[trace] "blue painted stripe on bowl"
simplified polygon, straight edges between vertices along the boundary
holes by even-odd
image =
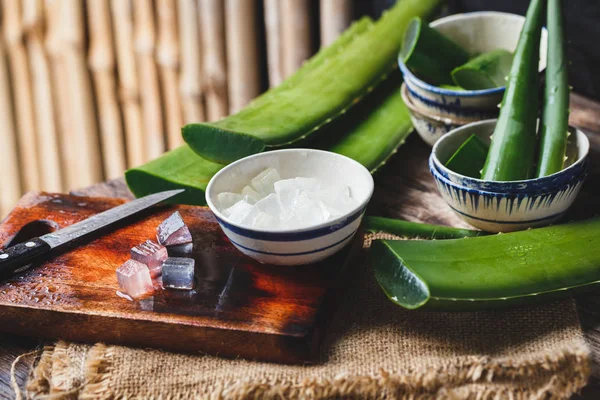
[[[524,224],[541,222],[552,219],[558,218],[567,212],[565,211],[545,217],[536,219],[529,220],[511,221],[491,219],[480,218],[461,211],[448,204],[450,208],[451,208],[456,212],[469,218],[481,221],[493,223],[504,224]]]
[[[428,84],[414,75],[403,62],[401,58],[398,58],[398,64],[401,71],[406,80],[411,80],[419,87],[423,89],[440,95],[444,95],[462,97],[466,97],[487,96],[500,94],[505,91],[505,87],[477,90],[456,91],[442,88]]]
[[[366,205],[337,224],[307,231],[295,232],[262,232],[235,226],[224,221],[215,215],[215,216],[219,223],[229,230],[241,236],[253,239],[277,242],[286,242],[310,240],[335,232],[345,227],[360,217],[364,212],[366,208]]]
[[[294,253],[277,253],[262,251],[250,248],[242,245],[234,241],[229,238],[230,241],[237,246],[250,251],[261,254],[279,256],[296,256],[307,255],[316,253],[324,251],[336,246],[351,238],[356,232],[356,230],[343,239],[335,243],[328,246],[313,250],[309,251]]]
[[[488,181],[473,178],[464,180],[459,183],[452,181],[446,172],[438,168],[432,153],[429,159],[429,167],[430,171],[435,178],[457,187],[461,190],[465,190],[471,193],[483,193],[491,195],[502,195],[506,197],[519,194],[526,195],[538,195],[554,191],[558,188],[561,188],[579,183],[587,177],[587,163],[585,162],[571,169],[563,170],[564,174],[561,174],[555,177],[551,176],[523,181],[504,182]],[[480,188],[474,188],[469,185],[479,184]]]
[[[446,103],[440,103],[434,100],[422,96],[412,89],[408,83],[407,85],[407,89],[412,97],[416,98],[419,101],[431,107],[441,110],[448,111],[459,116],[470,117],[479,117],[482,119],[490,119],[498,117],[498,108],[473,108],[460,105],[460,103],[456,104]]]

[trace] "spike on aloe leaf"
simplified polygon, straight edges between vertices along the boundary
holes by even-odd
[[[395,219],[373,216],[368,216],[365,218],[364,229],[368,232],[384,232],[407,238],[444,239],[448,239],[487,235],[488,233],[482,231],[472,230],[436,225],[419,223]]]

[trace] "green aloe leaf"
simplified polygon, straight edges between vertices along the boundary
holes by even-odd
[[[412,222],[408,221],[381,217],[373,216],[366,216],[364,222],[364,229],[368,232],[384,232],[407,238],[436,239],[449,239],[488,235],[488,233],[482,231],[472,230],[436,225]]]
[[[412,17],[429,15],[436,7],[440,0],[402,0],[369,29],[347,43],[340,46],[340,50],[317,63],[292,83],[266,93],[258,98],[238,113],[213,123],[192,124],[183,128],[183,137],[193,150],[206,159],[225,164],[261,151],[268,147],[278,147],[288,145],[305,137],[341,115],[370,91],[395,68],[397,51],[400,46],[404,29]]]
[[[391,301],[407,309],[414,309],[423,307],[447,310],[476,310],[510,306],[565,296],[576,290],[590,289],[600,283],[600,228],[600,219],[595,219],[505,234],[444,240],[426,240],[374,241],[370,251],[370,258],[378,283]]]

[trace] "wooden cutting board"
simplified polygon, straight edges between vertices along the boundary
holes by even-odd
[[[71,246],[10,280],[0,283],[0,331],[32,336],[160,348],[174,351],[197,352],[289,363],[314,361],[322,330],[336,298],[345,265],[353,249],[358,248],[358,234],[355,243],[323,262],[309,266],[285,267],[261,264],[243,255],[227,240],[208,207],[162,206],[130,220],[102,236]],[[196,261],[196,288],[191,291],[159,291],[152,297],[133,302],[117,296],[116,268],[128,259],[130,248],[148,239],[154,239],[157,225],[178,209],[194,237],[194,257]],[[5,247],[74,223],[124,202],[124,200],[82,197],[57,194],[31,193],[26,195],[0,225],[0,247]]]

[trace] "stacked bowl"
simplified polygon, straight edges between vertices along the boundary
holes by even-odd
[[[548,225],[559,219],[573,203],[587,175],[586,159],[589,151],[589,142],[585,134],[577,129],[570,127],[570,134],[567,146],[567,157],[564,170],[542,178],[506,182],[486,181],[462,175],[447,168],[445,164],[456,151],[474,133],[485,143],[489,145],[497,120],[488,120],[467,125],[450,132],[435,143],[429,161],[429,167],[441,195],[458,216],[473,226],[489,232],[507,232]]]
[[[402,92],[403,100],[409,109],[413,125],[424,141],[432,146],[443,135],[460,126],[473,122],[494,118],[498,115],[498,107],[504,95],[505,87],[480,90],[452,90],[431,85],[417,77],[409,70],[400,56],[398,63],[404,77]],[[476,12],[449,16],[432,22],[431,26],[460,45],[471,54],[478,54],[498,49],[503,49],[513,52],[516,47],[522,26],[525,20],[524,16],[498,12]],[[547,31],[543,29],[540,50],[540,72],[545,68],[547,41]]]

